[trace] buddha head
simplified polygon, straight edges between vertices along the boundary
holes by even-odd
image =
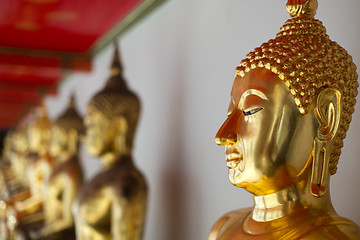
[[[36,108],[30,121],[27,130],[27,136],[29,143],[29,149],[31,152],[36,153],[40,155],[45,155],[48,151],[50,140],[51,123],[48,117],[45,105],[43,103],[42,106]]]
[[[122,68],[120,63],[118,50],[116,48],[111,70],[111,76],[106,83],[105,87],[99,92],[92,97],[88,105],[84,123],[85,123],[86,131],[85,143],[90,154],[94,156],[102,156],[108,153],[114,153],[117,155],[121,155],[129,152],[132,148],[134,136],[140,111],[140,102],[138,98],[133,92],[129,90],[122,75]]]
[[[236,69],[236,75],[231,94],[231,100],[228,112],[228,117],[217,133],[216,138],[217,144],[225,146],[230,182],[236,186],[244,188],[255,195],[267,195],[299,183],[304,175],[308,174],[310,181],[310,191],[314,196],[319,197],[325,194],[329,174],[335,174],[344,139],[350,123],[356,100],[358,86],[356,68],[350,55],[334,41],[330,40],[325,28],[320,21],[314,18],[318,5],[316,0],[288,0],[287,9],[292,18],[285,23],[276,37],[249,53]]]
[[[9,161],[13,153],[14,149],[13,144],[13,140],[14,130],[9,130],[6,135],[4,139],[4,145],[2,153],[2,160],[7,161]]]
[[[24,176],[27,164],[26,157],[27,154],[29,150],[29,142],[27,136],[27,126],[26,119],[23,119],[17,126],[13,132],[12,132],[10,141],[11,155],[10,160],[13,167],[14,171],[17,175],[21,177]]]
[[[26,153],[29,149],[29,142],[27,138],[27,123],[23,119],[17,126],[11,136],[11,141],[13,146],[13,150],[14,150],[19,153]]]
[[[66,110],[53,122],[51,130],[51,138],[49,152],[51,156],[56,158],[60,156],[64,156],[66,158],[76,155],[78,149],[80,136],[83,134],[84,130],[83,120],[77,111],[75,107],[75,99],[73,95],[70,100]]]

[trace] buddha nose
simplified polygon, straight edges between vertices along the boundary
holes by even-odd
[[[216,144],[221,145],[219,146],[233,144],[237,142],[237,136],[239,132],[240,128],[241,112],[240,110],[234,110],[228,117],[218,131],[215,137],[215,140]]]

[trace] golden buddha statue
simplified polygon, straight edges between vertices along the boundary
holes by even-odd
[[[57,162],[47,184],[47,194],[44,199],[43,206],[44,215],[45,219],[45,223],[43,227],[37,231],[31,233],[32,239],[75,239],[75,235],[74,222],[72,212],[72,206],[83,180],[83,174],[78,159],[78,150],[80,137],[84,131],[83,120],[75,108],[75,104],[74,97],[71,97],[68,107],[63,114],[54,121],[51,131],[51,136],[49,152],[51,157]]]
[[[19,192],[26,188],[27,184],[23,177],[25,173],[26,165],[25,157],[28,152],[28,144],[26,138],[26,132],[25,128],[24,123],[20,123],[15,129],[14,131],[10,131],[6,136],[4,140],[4,147],[2,155],[2,160],[0,168],[1,170],[1,177],[2,186],[0,190],[0,198],[3,200],[11,198]]]
[[[44,217],[42,211],[44,197],[46,194],[46,187],[53,169],[54,162],[52,158],[48,155],[48,151],[50,139],[51,122],[48,118],[46,111],[45,106],[41,106],[35,110],[33,118],[28,125],[27,130],[27,136],[29,144],[29,154],[27,154],[26,159],[27,164],[25,177],[28,182],[30,194],[27,198],[14,201],[6,206],[7,223],[10,229],[12,230],[15,237],[26,236],[30,230],[40,227]]]
[[[1,204],[5,209],[7,205],[12,204],[15,202],[23,200],[29,197],[30,193],[28,187],[28,182],[24,177],[26,173],[27,164],[26,157],[29,151],[27,138],[26,137],[26,127],[24,122],[21,122],[16,128],[16,129],[7,136],[6,143],[4,150],[3,157],[10,163],[7,167],[3,169],[2,174],[4,185],[2,196]]]
[[[6,224],[6,201],[10,196],[12,192],[12,187],[9,183],[13,183],[13,178],[15,178],[15,174],[11,165],[10,160],[13,154],[13,135],[14,135],[13,131],[9,131],[5,137],[4,142],[4,146],[1,158],[0,167],[0,239],[8,239],[9,235]]]
[[[128,89],[122,75],[122,68],[119,59],[118,51],[116,50],[111,70],[111,76],[103,90],[99,92],[90,100],[84,121],[86,129],[85,144],[91,155],[100,157],[102,165],[101,172],[83,186],[75,202],[74,209],[75,224],[77,239],[81,240],[129,239],[137,240],[142,238],[146,207],[147,195],[147,186],[144,178],[134,165],[131,154],[132,146],[140,110],[140,103],[138,97]]]
[[[254,208],[236,210],[226,214],[215,223],[209,235],[209,240],[222,239],[360,239],[360,228],[353,222],[338,215],[332,206],[329,190],[330,175],[336,173],[338,161],[354,108],[358,85],[356,68],[350,55],[335,42],[330,40],[322,23],[314,18],[318,4],[316,0],[288,0],[287,9],[293,19],[287,21],[275,38],[257,48],[244,59],[236,69],[236,75],[232,89],[228,117],[216,135],[216,143],[225,146],[226,162],[229,172],[229,180],[233,185],[245,189],[254,195]]]
[[[5,139],[5,144],[2,157],[7,164],[2,166],[0,175],[2,184],[0,202],[0,218],[1,232],[0,239],[8,239],[11,232],[8,225],[13,223],[9,220],[9,211],[12,210],[15,203],[26,199],[31,196],[30,192],[28,188],[27,182],[24,178],[27,164],[26,157],[28,153],[28,142],[26,138],[26,119],[23,119],[14,130],[8,133]]]
[[[47,115],[47,111],[44,105],[40,106],[35,113],[34,120],[30,122],[27,133],[29,144],[30,153],[28,157],[29,165],[27,168],[27,179],[29,180],[29,184],[30,190],[33,196],[37,196],[42,199],[44,195],[47,183],[49,179],[53,169],[54,163],[53,159],[48,155],[51,133],[51,129],[52,125]]]
[[[29,142],[27,138],[27,132],[26,123],[24,122],[20,122],[19,124],[12,135],[12,150],[9,159],[12,167],[15,174],[19,179],[20,184],[27,188],[28,184],[28,181],[24,177],[26,173],[27,163],[27,157],[29,153]]]
[[[5,137],[4,142],[4,146],[1,158],[2,158],[1,162],[0,171],[0,198],[3,200],[7,198],[8,198],[12,191],[13,185],[12,187],[10,183],[15,183],[15,189],[19,183],[18,179],[16,177],[13,161],[11,161],[13,157],[15,152],[14,141],[15,135],[14,131],[9,131]]]

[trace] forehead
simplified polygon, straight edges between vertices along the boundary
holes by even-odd
[[[105,117],[103,113],[95,107],[90,105],[90,106],[87,107],[86,116],[87,117]]]
[[[90,124],[91,121],[92,125],[95,123],[99,125],[106,124],[110,121],[103,113],[103,112],[99,110],[95,107],[90,105],[91,106],[88,106],[84,119],[84,124],[86,125]]]
[[[52,132],[56,132],[55,136],[54,134],[53,137],[56,137],[56,134],[63,133],[66,133],[67,131],[64,127],[54,124],[53,125],[51,129]]]
[[[283,86],[285,85],[281,79],[275,74],[269,70],[265,68],[256,68],[248,73],[243,77],[237,76],[234,82],[231,94],[233,98],[241,97],[246,90],[251,89],[255,89],[265,94],[266,95],[274,92],[275,88],[279,86]]]

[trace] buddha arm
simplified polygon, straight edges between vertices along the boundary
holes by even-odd
[[[55,182],[56,183],[50,187],[53,188],[57,188],[57,193],[61,192],[63,197],[61,203],[61,217],[59,218],[54,217],[55,214],[52,210],[51,202],[56,201],[56,199],[49,199],[49,203],[46,209],[48,213],[50,219],[46,219],[47,221],[50,220],[45,226],[37,235],[41,237],[47,236],[65,229],[72,227],[74,223],[72,212],[72,205],[75,199],[77,191],[75,184],[71,178],[67,175],[63,175],[62,178]],[[51,198],[56,198],[58,194],[54,195],[56,196],[50,195]]]
[[[31,195],[30,191],[28,190],[30,189],[25,189],[23,190],[12,195],[11,195],[9,199],[5,200],[8,204],[14,204],[15,202],[22,201],[30,197]]]
[[[58,222],[58,227],[64,229],[73,226],[74,222],[72,212],[72,206],[74,201],[76,197],[77,191],[76,183],[67,175],[65,175],[64,178],[65,185],[63,191],[62,213],[62,217]]]
[[[3,189],[5,193],[9,193],[13,190],[10,189],[14,189],[23,187],[23,184],[15,173],[12,168],[9,167],[9,168],[4,171],[3,172]]]
[[[139,195],[135,197],[129,199],[125,197],[119,198],[113,201],[111,206],[112,212],[111,229],[112,239],[117,240],[122,240],[129,239],[140,240],[142,236],[143,230],[143,226],[145,214],[146,201],[146,197],[144,198]]]
[[[224,225],[227,221],[228,219],[225,217],[223,217],[218,220],[217,221],[213,226],[209,235],[208,240],[218,240],[220,235],[220,232]]]
[[[234,210],[234,211],[227,213],[220,218],[216,222],[213,226],[209,235],[208,240],[223,240],[235,238],[233,234],[235,233],[236,239],[241,239],[246,238],[237,230],[243,229],[243,222],[246,217],[250,214],[252,209],[250,208],[246,208],[244,209]]]
[[[30,215],[39,211],[43,206],[43,202],[45,194],[46,195],[45,191],[45,187],[48,182],[50,176],[51,170],[51,165],[44,161],[38,161],[28,173],[30,176],[30,181],[32,180],[33,185],[30,185],[30,189],[32,196],[26,200],[15,203],[15,209],[19,218],[25,217],[29,218],[32,223]],[[40,218],[37,216],[36,221]]]
[[[25,199],[30,197],[31,195],[29,190],[24,190],[20,192],[13,195],[8,199],[4,200],[0,200],[0,221],[6,222],[8,217],[7,215],[10,210],[8,209],[13,209],[13,206],[17,201],[21,201]]]
[[[131,204],[128,199],[122,197],[120,198],[115,198],[111,206],[112,211],[111,228],[111,233],[112,239],[116,240],[135,239],[134,233],[130,232],[132,222],[131,215],[131,208],[130,206]]]
[[[19,217],[21,222],[21,219],[26,217],[30,217],[30,215],[37,212],[41,210],[43,201],[43,199],[41,196],[37,195],[34,195],[22,201],[19,201],[15,202],[14,206],[18,219]]]

